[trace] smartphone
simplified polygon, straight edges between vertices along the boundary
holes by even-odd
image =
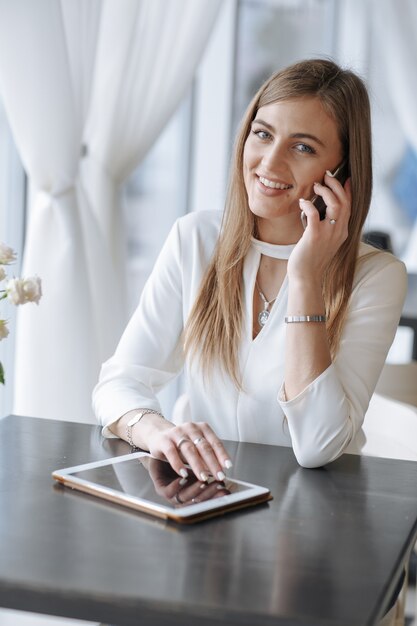
[[[345,159],[341,164],[340,163],[332,173],[333,177],[337,179],[343,186],[346,181],[349,174],[348,167],[348,163]],[[326,209],[327,207],[322,196],[315,194],[311,199],[311,201],[319,212],[320,220],[324,220],[326,215]],[[303,211],[301,213],[301,219],[305,230],[307,224],[306,218]]]

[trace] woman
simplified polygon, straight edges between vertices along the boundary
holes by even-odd
[[[304,60],[272,76],[260,89],[250,104],[238,134],[224,216],[216,212],[192,213],[175,223],[134,314],[112,358],[104,364],[94,395],[94,406],[105,436],[118,436],[160,458],[166,458],[180,476],[187,477],[186,463],[203,482],[211,474],[221,480],[232,463],[220,439],[229,439],[292,446],[299,463],[306,467],[318,467],[339,457],[347,448],[356,449],[362,421],[396,330],[406,291],[406,274],[403,264],[387,253],[379,252],[359,241],[369,207],[372,184],[370,107],[366,89],[361,79],[328,60]],[[186,400],[172,422],[162,416],[155,394],[184,367],[187,383]],[[314,193],[328,206],[323,220],[310,199]],[[342,163],[350,172],[343,185],[332,173]]]

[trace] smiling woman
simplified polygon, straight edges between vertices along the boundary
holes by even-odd
[[[278,101],[264,106],[259,109],[253,122],[244,148],[243,167],[245,185],[248,195],[249,208],[257,217],[258,232],[261,238],[272,243],[280,243],[284,235],[282,228],[282,218],[277,221],[273,218],[288,216],[294,244],[301,235],[300,211],[299,198],[310,198],[314,192],[314,183],[323,179],[323,173],[327,170],[334,170],[344,157],[343,149],[335,119],[327,113],[319,99],[306,97],[293,100]]]
[[[327,60],[308,60],[273,75],[256,93],[246,112],[237,136],[224,215],[204,211],[181,218],[173,227],[136,310],[121,339],[114,356],[104,364],[94,394],[94,406],[106,437],[118,436],[158,458],[167,460],[186,486],[189,466],[201,481],[222,480],[233,463],[221,439],[291,446],[300,465],[313,468],[331,462],[347,450],[358,452],[363,441],[361,426],[396,330],[406,291],[405,267],[390,254],[375,251],[359,241],[369,207],[372,187],[370,116],[368,96],[361,78]],[[187,391],[171,419],[162,416],[156,393],[184,368]],[[350,177],[343,184],[331,173],[343,162]],[[310,199],[313,194],[321,198],[326,208],[324,220]]]
[[[209,211],[191,214],[176,221],[114,356],[104,364],[94,395],[95,409],[106,437],[118,436],[168,461],[180,476],[187,478],[187,463],[204,482],[210,474],[220,479],[233,463],[221,440],[225,439],[291,446],[301,466],[317,467],[338,458],[346,449],[359,449],[361,424],[397,327],[405,293],[405,269],[393,255],[375,251],[359,241],[369,206],[372,184],[370,115],[367,91],[361,79],[328,60],[315,59],[298,63],[270,77],[251,101],[238,132],[224,214]],[[171,420],[162,415],[156,393],[184,368],[187,392]],[[345,160],[350,177],[343,185],[330,172]],[[326,219],[322,219],[310,199],[314,192],[327,204]],[[305,230],[301,220],[301,209],[306,217]]]

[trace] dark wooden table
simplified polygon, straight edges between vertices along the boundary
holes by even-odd
[[[417,463],[346,455],[327,467],[313,471],[298,467],[291,449],[264,445],[228,443],[237,477],[268,486],[275,497],[270,503],[184,528],[157,520],[54,484],[50,473],[55,469],[128,452],[128,445],[118,440],[102,440],[98,426],[11,416],[0,421],[0,606],[122,625],[160,626],[257,625],[359,626],[377,623],[389,601],[407,555],[417,536]]]
[[[399,324],[403,326],[411,327],[413,330],[413,341],[412,356],[413,360],[417,360],[417,274],[413,273],[408,273],[408,287],[407,294]]]

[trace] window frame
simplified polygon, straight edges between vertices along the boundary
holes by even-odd
[[[27,178],[13,139],[7,116],[0,97],[0,235],[1,241],[13,248],[17,255],[17,261],[8,268],[7,276],[18,276],[21,272],[26,229],[26,212]],[[14,369],[16,337],[16,322],[17,312],[15,307],[4,301],[2,307],[0,316],[8,321],[9,336],[0,343],[0,359],[5,371],[5,384],[0,395],[0,418],[12,413],[13,409],[14,381]]]

